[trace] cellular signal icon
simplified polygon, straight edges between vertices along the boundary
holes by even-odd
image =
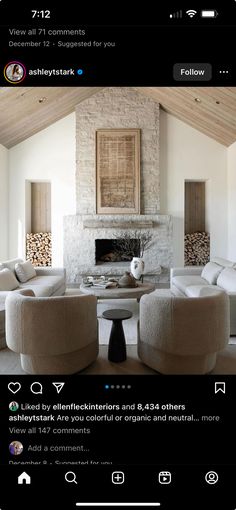
[[[193,10],[187,10],[186,13],[190,18],[193,18],[197,13],[197,11]]]
[[[183,14],[182,10],[178,11],[174,13],[172,13],[168,16],[172,19],[177,19],[182,18]]]

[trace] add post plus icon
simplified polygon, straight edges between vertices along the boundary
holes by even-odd
[[[114,471],[116,472],[112,472],[112,483],[115,484],[123,484],[125,480],[125,476],[124,472],[120,471]]]

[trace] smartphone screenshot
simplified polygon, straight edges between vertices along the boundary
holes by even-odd
[[[52,6],[50,2],[29,2],[13,7],[8,0],[0,2],[0,426],[0,510],[50,508],[71,510],[90,508],[159,508],[163,510],[236,510],[235,473],[236,309],[236,74],[234,53],[236,21],[236,2],[232,0],[223,5],[183,2],[157,7],[157,13],[147,6],[137,12],[135,19],[121,6],[110,6],[104,18],[97,8],[82,14],[74,4]]]

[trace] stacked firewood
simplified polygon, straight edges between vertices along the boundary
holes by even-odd
[[[52,244],[51,233],[47,232],[47,233],[40,232],[38,233],[30,233],[26,235],[26,258],[30,260],[34,266],[51,266],[52,260],[51,261]]]
[[[210,235],[205,232],[196,232],[189,234],[184,235],[184,249],[185,265],[204,265],[209,262],[210,256]]]

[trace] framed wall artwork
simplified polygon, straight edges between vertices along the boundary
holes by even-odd
[[[96,188],[97,214],[139,214],[140,210],[140,129],[100,129],[96,131]]]

